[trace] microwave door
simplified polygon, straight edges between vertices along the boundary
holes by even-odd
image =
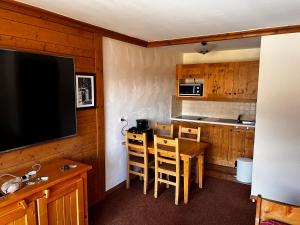
[[[180,85],[179,88],[179,95],[182,96],[188,96],[193,95],[194,91],[194,86],[192,85]]]
[[[203,92],[203,85],[201,84],[180,84],[179,87],[179,96],[202,96]]]

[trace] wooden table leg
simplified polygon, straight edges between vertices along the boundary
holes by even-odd
[[[184,161],[184,203],[187,204],[189,200],[189,193],[190,177],[190,171],[191,167],[190,158],[186,158],[182,161]]]
[[[198,155],[198,179],[199,189],[202,189],[203,185],[203,181],[204,165],[204,156],[205,155],[202,154]]]

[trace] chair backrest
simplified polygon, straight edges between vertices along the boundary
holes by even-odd
[[[284,223],[294,225],[300,224],[300,206],[295,206],[270,200],[265,199],[260,196],[258,196],[256,200],[257,201],[256,208],[256,212],[255,225],[259,225],[262,221],[271,220],[273,220]]]
[[[196,128],[192,128],[184,127],[180,125],[179,128],[178,136],[180,139],[184,139],[193,141],[200,142],[201,130],[201,128],[200,127]]]
[[[176,165],[176,170],[179,174],[180,168],[180,156],[179,149],[178,138],[172,139],[165,138],[154,135],[154,141],[155,157],[155,161],[156,165],[159,165],[160,163],[164,163]]]
[[[147,138],[146,133],[140,134],[131,133],[127,131],[125,131],[125,138],[127,154],[140,157],[144,157],[146,162],[147,156]]]
[[[155,131],[156,135],[161,136],[159,137],[164,137],[173,138],[173,130],[174,132],[173,124],[168,124],[156,123],[155,127]]]

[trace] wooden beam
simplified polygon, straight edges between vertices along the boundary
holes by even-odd
[[[174,39],[158,41],[149,41],[147,47],[158,47],[176,45],[189,44],[203,42],[209,42],[226,40],[239,39],[255,37],[259,37],[263,36],[279,34],[291,33],[300,32],[300,25],[293,25],[289,26],[277,27],[269,28],[265,28],[249,30],[234,32],[225,33],[219,34],[191,37]]]
[[[96,93],[97,95],[96,99],[97,103],[96,112],[97,137],[98,167],[98,174],[99,186],[94,188],[97,188],[97,201],[105,200],[105,143],[105,139],[104,108],[104,94],[103,90],[104,86],[103,81],[103,48],[102,50],[103,43],[102,36],[99,34],[95,34],[94,38],[95,60],[96,82]],[[98,92],[97,90],[98,87]]]
[[[16,12],[35,17],[39,18],[64,25],[71,27],[79,28],[85,31],[94,32],[98,33],[102,36],[108,37],[114,39],[143,47],[147,47],[148,42],[144,40],[136,38],[123,34],[113,31],[100,27],[96,26],[83,22],[61,15],[42,9],[26,4],[19,2],[8,0],[0,0],[0,8]]]

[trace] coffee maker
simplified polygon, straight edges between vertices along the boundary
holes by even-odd
[[[136,120],[137,126],[135,127],[131,127],[128,131],[128,132],[133,133],[139,134],[146,133],[147,139],[147,141],[152,141],[153,139],[153,129],[149,127],[148,122],[148,120],[146,119],[138,119]]]

